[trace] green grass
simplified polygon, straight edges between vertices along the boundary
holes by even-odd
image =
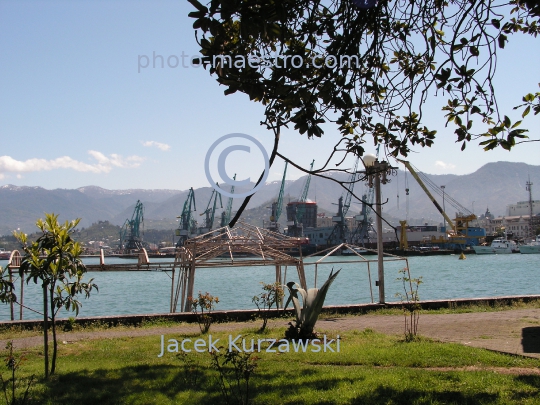
[[[421,338],[414,342],[404,343],[399,336],[388,336],[368,330],[347,332],[341,335],[340,352],[330,353],[257,353],[258,366],[251,382],[253,404],[536,404],[540,403],[540,375],[519,375],[501,374],[490,368],[501,367],[540,368],[540,360],[506,355],[456,344],[443,343]],[[178,356],[174,353],[166,353],[159,359],[160,335],[149,337],[107,339],[82,341],[60,346],[57,374],[47,382],[42,380],[43,366],[42,349],[36,348],[26,352],[27,361],[22,368],[22,378],[36,373],[38,381],[31,390],[33,404],[222,404],[221,394],[216,383],[217,372],[212,368],[209,353],[190,353],[185,356]],[[285,329],[274,329],[261,335],[252,328],[231,333],[257,338],[282,337]],[[199,334],[185,335],[166,334],[164,339],[198,338]],[[212,337],[226,343],[228,333],[211,333]],[[335,338],[335,334],[327,333],[328,338]],[[5,378],[8,371],[2,366]],[[476,367],[469,371],[462,367]]]

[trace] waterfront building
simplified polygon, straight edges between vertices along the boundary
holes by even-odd
[[[530,201],[521,201],[514,204],[508,205],[507,209],[507,216],[530,216],[530,203],[532,203],[532,211],[533,215],[540,215],[540,200],[534,200]]]
[[[505,216],[484,220],[482,226],[485,228],[488,235],[495,235],[503,229],[509,234],[513,234],[514,238],[526,238],[529,234],[529,228],[530,224],[529,221],[530,215],[520,215],[518,216]],[[533,232],[540,224],[540,215],[533,215]]]

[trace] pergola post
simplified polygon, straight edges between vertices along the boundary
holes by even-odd
[[[185,297],[185,301],[184,312],[190,312],[192,308],[192,304],[191,301],[193,298],[194,280],[195,276],[196,264],[196,252],[197,244],[193,242],[193,251],[191,255],[191,262],[189,267],[189,271],[187,281],[187,297]]]

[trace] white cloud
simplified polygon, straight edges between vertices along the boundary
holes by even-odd
[[[453,169],[457,167],[455,165],[450,163],[446,163],[442,161],[436,161],[434,165],[443,169]]]
[[[23,161],[16,160],[9,156],[0,156],[0,178],[4,177],[3,173],[10,172],[19,173],[43,171],[57,169],[72,169],[80,172],[103,173],[107,173],[111,171],[113,167],[126,168],[133,168],[138,167],[145,158],[137,156],[132,156],[124,158],[120,155],[114,154],[107,156],[100,152],[91,150],[87,153],[98,162],[91,164],[75,160],[68,156],[65,156],[50,160],[37,158],[30,159]]]
[[[166,151],[170,149],[171,146],[167,144],[154,141],[141,141],[144,147],[156,147],[162,150],[162,151]]]

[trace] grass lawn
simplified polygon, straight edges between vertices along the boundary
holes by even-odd
[[[516,375],[516,368],[540,370],[540,360],[500,354],[481,349],[423,339],[410,343],[402,342],[401,337],[383,335],[370,330],[346,332],[340,335],[340,352],[297,353],[291,348],[290,352],[266,353],[266,342],[257,356],[257,367],[250,382],[252,404],[540,404],[540,375]],[[211,363],[209,352],[180,354],[166,352],[160,358],[161,336],[157,336],[92,340],[60,344],[57,372],[48,382],[43,381],[43,360],[41,347],[25,351],[26,361],[21,368],[22,381],[34,373],[38,379],[31,389],[32,404],[225,404],[218,382],[218,373]],[[239,333],[246,339],[282,338],[285,329],[273,329],[261,335],[254,328],[232,332],[233,340]],[[165,334],[165,345],[169,339],[209,339],[200,335],[171,334]],[[217,345],[227,346],[229,333],[214,333],[211,329],[212,340],[221,339]],[[9,376],[3,363],[1,369],[5,379]],[[336,334],[326,333],[328,338],[336,338]],[[337,351],[336,343],[330,346]]]

